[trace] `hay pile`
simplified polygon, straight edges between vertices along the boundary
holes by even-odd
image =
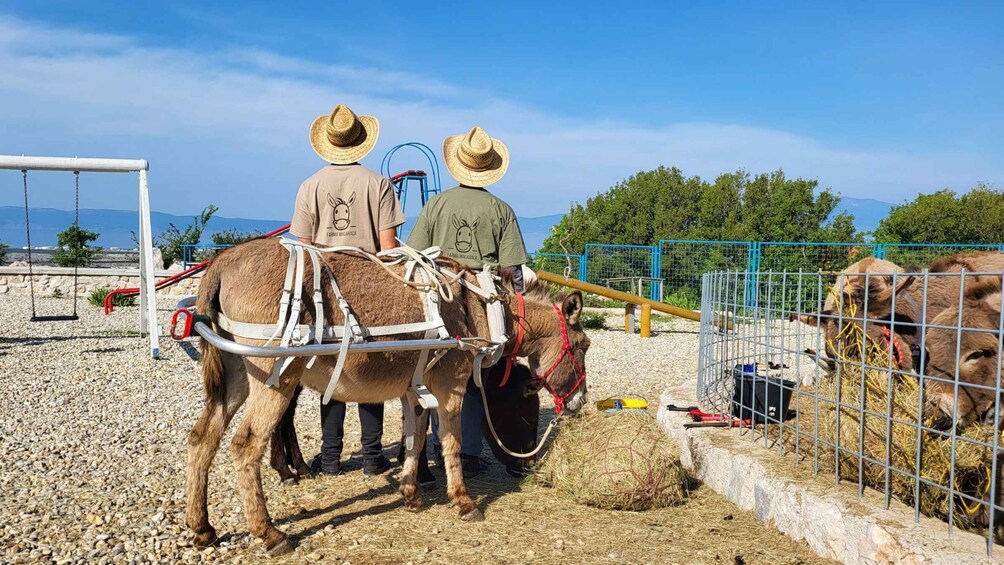
[[[568,494],[579,503],[604,509],[637,511],[679,504],[686,494],[687,477],[680,464],[678,448],[670,441],[653,418],[644,412],[622,411],[610,414],[588,413],[568,421],[562,427],[537,473],[537,478],[546,485]]]
[[[923,431],[918,438],[917,421],[929,428],[935,423],[931,420],[924,420],[917,377],[910,375],[892,375],[886,370],[867,369],[863,372],[859,361],[846,357],[840,368],[840,377],[820,382],[818,406],[810,395],[801,396],[799,433],[804,440],[810,440],[815,426],[820,440],[818,446],[821,470],[835,468],[834,448],[826,443],[839,445],[839,470],[841,479],[857,482],[859,478],[863,484],[884,492],[887,480],[892,497],[912,506],[919,495],[919,506],[922,513],[945,520],[949,519],[949,484],[955,482],[955,490],[984,501],[991,487],[991,449],[971,442],[993,443],[993,427],[987,424],[974,424],[960,431],[955,443],[956,455],[954,482],[951,474],[951,438],[948,432]],[[888,353],[883,346],[864,336],[859,329],[845,332],[841,337],[845,354],[849,349],[859,355],[863,348],[867,365],[880,367],[888,364]],[[952,515],[953,523],[962,528],[980,527],[981,504],[956,495]],[[918,439],[921,447],[920,477],[942,488],[921,482],[919,490],[913,477],[917,464],[916,454]],[[814,448],[805,449],[803,442],[802,454],[813,458]],[[886,461],[892,469],[887,475],[883,465]],[[886,452],[887,436],[890,449]]]

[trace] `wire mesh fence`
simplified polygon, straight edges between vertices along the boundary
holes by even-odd
[[[970,272],[960,263],[941,273],[867,272],[862,273],[714,272],[703,275],[699,363],[698,398],[704,410],[729,416],[742,435],[789,456],[794,463],[857,486],[859,494],[870,488],[913,507],[914,512],[943,519],[949,528],[961,528],[986,536],[988,551],[1002,541],[1004,501],[1000,411],[1002,331],[1001,286],[1004,254],[990,253],[966,263],[981,270]],[[733,322],[727,332],[718,321],[726,317]],[[747,299],[752,293],[758,298],[752,306]]]
[[[996,244],[882,244],[877,246],[875,256],[895,263],[909,270],[921,270],[920,267],[928,265],[940,258],[962,253],[968,253],[1000,250],[1004,251],[1004,247]]]
[[[662,301],[663,284],[660,280],[658,262],[658,246],[623,245],[615,244],[586,244],[585,249],[586,273],[586,281]],[[641,287],[640,293],[638,287],[639,283]]]
[[[557,274],[561,274],[571,278],[585,279],[586,275],[584,274],[585,262],[584,256],[575,254],[549,253],[530,253],[531,262],[529,266],[536,271],[545,271]]]
[[[857,243],[765,242],[763,243],[753,243],[756,262],[750,270],[751,272],[768,271],[806,272],[829,271],[839,271],[848,265],[865,257],[875,256],[875,247],[871,244]]]
[[[664,300],[672,305],[695,310],[700,307],[701,281],[703,273],[713,271],[746,271],[752,256],[751,252],[752,242],[720,241],[661,240],[659,244],[660,262],[660,275],[664,280]]]

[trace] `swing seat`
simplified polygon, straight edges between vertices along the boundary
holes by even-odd
[[[53,315],[43,316],[33,315],[30,319],[31,322],[38,322],[61,321],[76,321],[80,318],[76,315]]]

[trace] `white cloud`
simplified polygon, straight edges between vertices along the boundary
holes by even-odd
[[[868,148],[842,150],[815,139],[786,132],[743,125],[700,123],[645,125],[565,117],[510,100],[484,97],[465,88],[399,72],[303,60],[256,49],[233,48],[217,52],[146,46],[134,38],[89,33],[0,18],[0,106],[0,153],[140,157],[151,160],[155,210],[190,213],[213,201],[229,216],[282,218],[288,214],[295,189],[320,163],[305,140],[309,122],[339,101],[381,118],[381,142],[367,163],[376,168],[385,150],[402,141],[423,141],[438,153],[442,139],[478,123],[508,143],[513,159],[509,174],[497,189],[523,216],[563,212],[571,199],[580,201],[636,172],[666,163],[706,177],[740,168],[763,172],[783,167],[789,175],[814,177],[846,195],[895,201],[946,186],[966,189],[980,180],[1004,184],[1003,163],[980,155],[939,152],[923,155]],[[394,170],[426,166],[412,154],[401,153]],[[89,196],[92,206],[123,207],[120,198]],[[35,204],[66,207],[43,192]],[[2,191],[0,205],[17,203],[15,193]]]

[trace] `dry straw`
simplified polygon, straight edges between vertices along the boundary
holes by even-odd
[[[979,528],[982,505],[975,500],[988,500],[992,464],[991,449],[975,442],[992,444],[994,432],[988,424],[975,424],[959,430],[955,443],[955,470],[953,478],[951,459],[952,440],[950,432],[932,432],[933,418],[924,418],[918,379],[915,375],[900,375],[888,369],[875,369],[889,364],[888,348],[865,336],[859,324],[848,324],[832,345],[842,353],[836,376],[823,380],[818,387],[818,406],[811,394],[800,394],[799,411],[801,415],[798,434],[809,441],[815,427],[820,441],[817,445],[821,469],[835,469],[833,444],[839,444],[839,472],[841,478],[883,491],[887,485],[892,496],[909,505],[917,504],[923,514],[949,520],[949,485],[954,484],[955,493],[965,493],[975,501],[956,494],[951,518],[957,526],[968,529]],[[920,488],[916,487],[918,439],[920,443]],[[813,456],[814,450],[806,451],[802,442],[802,456]],[[861,350],[864,350],[865,369],[861,363]],[[926,428],[918,435],[918,424]],[[813,415],[818,413],[814,426]]]
[[[620,411],[611,414],[592,412],[570,420],[561,429],[536,475],[540,481],[572,497],[576,502],[603,509],[638,511],[678,504],[686,497],[687,478],[680,464],[678,448],[672,443],[653,418],[644,412]]]

